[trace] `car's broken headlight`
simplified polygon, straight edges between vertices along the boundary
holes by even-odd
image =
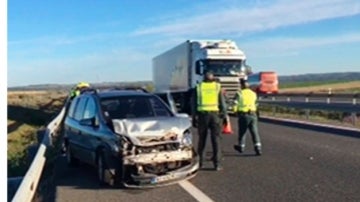
[[[192,134],[190,131],[191,130],[186,130],[183,134],[182,141],[181,141],[184,146],[191,146],[192,144],[192,137],[193,139]]]

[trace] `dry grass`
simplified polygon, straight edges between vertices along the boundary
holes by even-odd
[[[26,171],[28,166],[27,157],[27,147],[32,144],[36,143],[36,132],[38,128],[38,127],[26,124],[22,124],[17,130],[12,132],[8,134],[8,138],[7,142],[8,146],[7,154],[8,164],[8,175],[9,177],[14,176],[19,176],[23,175]]]
[[[66,96],[66,93],[62,91],[38,91],[40,92],[32,91],[9,91],[8,94],[8,105],[15,106],[20,106],[33,109],[48,109],[51,107],[58,107],[63,104],[63,102]]]
[[[352,81],[350,82],[340,83],[328,84],[312,86],[302,87],[297,87],[280,89],[280,93],[286,93],[293,92],[299,93],[318,92],[318,93],[323,92],[328,93],[330,88],[332,92],[360,93],[360,81]]]
[[[261,113],[260,117],[262,115],[280,118],[293,119],[291,120],[307,121],[313,123],[326,124],[336,126],[340,126],[352,128],[360,128],[360,117],[357,117],[357,120],[355,125],[354,126],[350,115],[346,117],[345,117],[341,120],[328,119],[320,116],[315,116],[313,115],[308,118],[310,119],[307,119],[305,115],[301,115],[285,113],[275,113],[275,115],[274,116],[272,112],[261,112]]]
[[[7,128],[8,132],[8,177],[24,175],[28,167],[26,162],[27,156],[27,147],[36,142],[36,133],[39,128],[46,125],[62,108],[66,97],[66,93],[59,91],[12,91],[8,92],[8,124]]]

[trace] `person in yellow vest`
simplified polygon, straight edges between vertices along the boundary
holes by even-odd
[[[220,142],[221,128],[223,120],[227,115],[225,100],[221,90],[221,84],[215,81],[214,76],[212,72],[207,72],[205,75],[204,81],[198,84],[194,90],[193,101],[193,125],[197,126],[199,138],[197,151],[199,156],[200,168],[202,168],[204,158],[203,158],[206,141],[208,133],[208,129],[210,129],[210,136],[212,145],[213,153],[212,160],[216,171],[222,170],[223,168],[220,161],[222,157],[221,152]]]
[[[88,88],[90,88],[90,84],[86,82],[79,82],[76,86],[71,89],[70,94],[70,98],[72,99],[77,96],[80,95],[82,90]]]
[[[247,81],[241,78],[240,82],[241,90],[237,93],[235,101],[236,105],[235,107],[238,117],[238,130],[239,134],[238,139],[238,145],[234,145],[234,149],[241,153],[243,153],[245,149],[246,137],[247,128],[250,131],[252,138],[256,155],[262,155],[261,145],[261,141],[258,129],[257,103],[257,94],[250,89]]]

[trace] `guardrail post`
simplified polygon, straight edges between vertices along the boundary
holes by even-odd
[[[353,98],[353,105],[356,105],[357,103],[357,102],[356,98]]]
[[[329,104],[331,102],[330,98],[332,95],[332,91],[331,90],[333,89],[329,88],[328,92],[327,103]]]
[[[287,97],[287,102],[290,102],[291,101],[290,97]]]
[[[273,106],[272,109],[272,116],[275,116],[276,110],[276,106]]]
[[[272,116],[275,116],[276,110],[276,106],[273,105],[272,110]],[[273,101],[275,101],[275,97],[273,95],[272,100]]]
[[[352,112],[351,114],[353,125],[355,126],[357,121],[357,117],[355,112]]]
[[[309,120],[310,114],[310,110],[308,109],[305,110],[306,118],[308,120]]]
[[[309,99],[308,94],[305,99],[305,102],[308,103],[309,101]]]

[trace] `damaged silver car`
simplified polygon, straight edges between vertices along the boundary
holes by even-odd
[[[157,96],[149,93],[130,90],[112,90],[108,91],[88,91],[77,97],[71,102],[64,124],[66,152],[68,164],[73,165],[80,161],[96,166],[99,182],[113,185],[118,184],[127,187],[143,188],[160,186],[178,182],[180,180],[187,179],[195,176],[199,168],[197,155],[193,147],[193,138],[191,132],[191,122],[187,114],[176,114]]]

